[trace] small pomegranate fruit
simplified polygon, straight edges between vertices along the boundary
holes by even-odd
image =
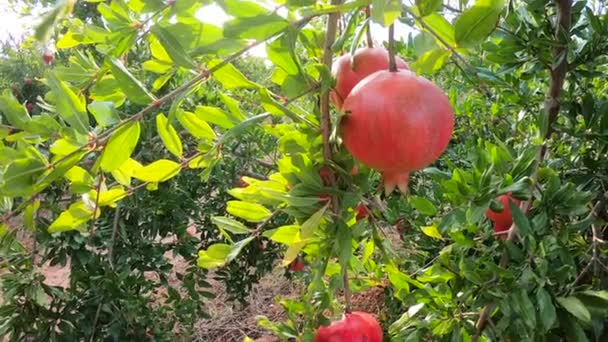
[[[51,52],[48,51],[44,53],[42,57],[44,64],[49,65],[50,65],[53,63],[54,59],[54,54]]]
[[[351,54],[344,54],[335,61],[332,66],[332,74],[336,79],[336,85],[334,89],[330,94],[330,98],[332,102],[338,110],[342,110],[343,102],[347,97],[355,86],[363,79],[369,75],[381,70],[388,69],[389,65],[389,55],[387,50],[383,48],[364,48],[356,50],[351,63]],[[400,58],[396,57],[396,62],[398,69],[409,69],[407,63]]]
[[[356,207],[355,209],[356,215],[356,221],[359,221],[369,216],[370,215],[370,211],[369,210],[363,203],[359,203]]]
[[[288,269],[293,272],[302,272],[304,269],[304,263],[301,256],[299,256],[289,264]]]
[[[241,188],[247,187],[250,184],[244,180],[243,177],[240,177],[236,182],[235,186]]]
[[[504,240],[507,238],[507,232],[512,225],[513,221],[509,205],[510,201],[519,206],[521,202],[518,200],[513,198],[510,193],[497,197],[497,200],[501,202],[503,206],[503,210],[499,212],[491,210],[491,208],[486,211],[486,215],[490,221],[492,221],[494,224],[493,228],[496,236],[497,236]]]
[[[319,175],[321,178],[324,184],[327,185],[331,182],[331,175],[332,177],[331,171],[328,167],[324,166],[319,170]]]
[[[326,327],[320,327],[317,331],[314,342],[383,342],[383,335],[381,327],[373,316],[364,312],[353,312],[345,314],[342,320],[332,322],[330,326]]]
[[[33,82],[31,78],[25,78],[24,80],[24,84],[27,85],[31,85]]]
[[[343,107],[346,113],[341,120],[340,126],[342,139],[347,150],[359,161],[381,172],[384,179],[385,193],[390,193],[397,187],[406,194],[410,172],[426,167],[437,159],[447,147],[452,135],[454,124],[454,113],[449,100],[442,90],[426,79],[406,70],[393,71],[381,70],[365,78],[354,88],[346,99]]]
[[[31,110],[32,112],[34,106],[33,103],[29,102],[28,101],[26,105],[27,111],[31,113]]]

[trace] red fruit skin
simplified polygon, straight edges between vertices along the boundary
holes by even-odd
[[[318,196],[319,202],[323,203],[328,202],[332,199],[331,198],[329,195],[325,194],[322,194]]]
[[[351,67],[351,54],[344,54],[335,61],[332,66],[332,74],[336,79],[336,85],[334,89],[330,94],[330,98],[332,102],[338,110],[342,109],[343,102],[358,83],[369,75],[381,70],[387,70],[389,66],[389,58],[388,51],[383,48],[362,48],[356,50],[353,58],[354,62],[354,68]],[[396,56],[396,62],[398,69],[409,69],[407,62]]]
[[[33,83],[32,79],[28,78],[24,79],[24,84],[27,85],[31,85]]]
[[[328,185],[330,183],[331,179],[331,171],[328,167],[324,166],[319,171],[319,175],[321,178],[324,184]]]
[[[359,203],[356,207],[355,209],[356,213],[356,221],[360,221],[360,220],[365,218],[369,216],[370,213],[368,208],[362,203]]]
[[[53,63],[54,59],[54,55],[50,52],[45,52],[42,57],[43,61],[46,65],[50,65]]]
[[[303,262],[301,257],[298,257],[298,258],[290,263],[288,267],[290,271],[297,272],[302,272],[304,269],[304,262]]]
[[[243,188],[248,186],[249,184],[249,183],[245,181],[241,176],[237,181],[236,183],[236,187]]]
[[[33,108],[33,104],[30,102],[29,101],[26,105],[27,111],[30,112],[31,112]]]
[[[358,160],[384,174],[386,188],[398,186],[403,190],[407,188],[409,172],[423,168],[435,161],[447,147],[451,138],[454,126],[454,113],[449,100],[442,90],[426,79],[406,70],[394,72],[383,70],[368,76],[358,84],[344,102],[344,109],[347,114],[342,119],[340,124],[342,139],[347,150]]]
[[[494,222],[494,232],[501,232],[509,229],[513,222],[509,205],[509,199],[515,204],[519,206],[521,202],[519,200],[512,198],[510,193],[508,194],[502,195],[496,198],[503,204],[504,208],[502,212],[496,212],[489,209],[485,212],[488,219]]]
[[[326,327],[320,327],[317,331],[314,342],[383,342],[383,336],[382,329],[374,317],[367,313],[363,312],[346,313],[342,320],[332,322],[330,326]]]

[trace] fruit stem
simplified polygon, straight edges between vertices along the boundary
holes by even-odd
[[[390,24],[388,32],[389,35],[388,40],[389,62],[389,71],[392,72],[397,72],[397,69],[395,55],[394,28],[394,24]]]
[[[369,48],[373,48],[373,41],[371,33],[371,28],[370,9],[370,5],[366,6],[364,10],[367,21],[366,28],[366,33],[367,47]]]
[[[344,295],[345,309],[345,313],[349,313],[351,312],[350,301],[350,297],[351,297],[349,280],[348,271],[348,265],[344,265],[342,269],[343,275],[342,273],[343,278],[344,288]]]

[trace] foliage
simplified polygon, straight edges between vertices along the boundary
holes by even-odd
[[[280,301],[289,315],[286,323],[260,318],[259,323],[282,338],[312,341],[315,330],[348,309],[349,291],[359,292],[384,284],[390,305],[381,315],[387,336],[396,341],[437,340],[601,340],[605,337],[607,269],[605,259],[607,128],[605,86],[601,79],[606,68],[607,11],[586,1],[493,1],[459,2],[458,9],[434,0],[415,1],[415,5],[399,1],[281,1],[278,11],[254,1],[230,0],[217,2],[232,18],[220,28],[196,19],[200,1],[113,1],[96,5],[102,21],[66,20],[75,5],[67,0],[48,12],[36,31],[36,38],[45,39],[59,26],[57,45],[69,62],[48,69],[43,80],[49,91],[38,102],[42,112],[29,114],[10,91],[1,94],[0,111],[11,130],[2,136],[0,193],[4,199],[5,246],[9,270],[5,281],[4,330],[17,337],[57,333],[55,301],[75,317],[60,319],[92,322],[92,326],[59,327],[66,337],[143,338],[156,325],[155,336],[170,339],[169,316],[189,324],[204,313],[205,269],[216,269],[220,279],[243,289],[269,268],[281,245],[283,267],[303,254],[310,266],[306,292],[299,299]],[[327,111],[327,95],[333,84],[327,57],[360,47],[370,21],[387,27],[397,22],[415,29],[405,42],[396,42],[397,52],[411,61],[411,68],[445,89],[457,114],[456,130],[449,148],[436,164],[413,175],[408,196],[379,194],[379,174],[354,161],[340,144],[339,134],[326,126],[336,127],[341,114]],[[147,312],[148,298],[132,294],[156,286],[142,275],[145,271],[167,272],[162,256],[169,248],[153,240],[173,234],[180,238],[172,250],[190,259],[197,250],[199,270],[189,269],[183,281],[188,291],[183,297],[169,285],[169,302],[157,313]],[[67,254],[72,258],[73,290],[63,291],[45,286],[34,272],[31,259],[13,239],[15,228],[7,229],[10,219],[23,214],[25,229],[34,230],[45,257],[59,261]],[[484,214],[498,195],[510,192],[523,203],[510,207],[515,222],[506,241],[496,239]],[[274,69],[266,74],[259,59],[237,60],[262,41]],[[200,245],[184,234],[192,220],[203,233]],[[373,210],[369,220],[356,220],[354,209],[361,202]],[[386,229],[402,229],[403,249],[387,238]],[[245,187],[232,187],[235,175],[250,170]],[[126,230],[112,235],[114,216]],[[319,176],[321,167],[331,168],[329,180]],[[235,298],[244,299],[245,292],[234,291]],[[362,9],[371,5],[369,19]],[[124,297],[132,307],[122,308]]]

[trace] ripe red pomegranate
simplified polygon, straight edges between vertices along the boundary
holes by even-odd
[[[509,201],[512,201],[514,204],[519,206],[521,202],[518,200],[513,198],[509,192],[508,194],[502,195],[496,198],[503,204],[503,209],[501,212],[493,211],[491,208],[486,211],[486,215],[488,219],[495,223],[493,227],[495,234],[503,240],[507,238],[507,232],[512,225],[513,221],[509,205]]]
[[[383,174],[385,190],[388,194],[397,187],[406,194],[410,172],[426,167],[437,159],[447,147],[452,135],[454,124],[454,114],[449,100],[442,90],[426,79],[406,70],[393,71],[383,70],[368,76],[357,85],[346,99],[343,107],[346,113],[340,124],[342,139],[347,150],[358,160]]]
[[[332,322],[330,326],[326,327],[320,327],[317,331],[314,342],[383,342],[383,336],[382,329],[374,317],[367,313],[363,312],[354,312],[345,314],[342,320]]]
[[[344,54],[335,61],[332,66],[332,74],[336,79],[336,85],[330,94],[330,98],[332,102],[338,110],[342,110],[343,102],[358,83],[367,76],[381,70],[388,69],[389,65],[389,55],[387,50],[383,48],[363,48],[357,50],[352,58],[353,64],[351,64],[351,54]],[[398,69],[409,69],[407,63],[397,56],[396,61]]]
[[[363,203],[359,203],[356,207],[355,209],[356,215],[356,221],[360,221],[360,220],[365,218],[369,216],[370,215],[370,211],[369,210]]]

